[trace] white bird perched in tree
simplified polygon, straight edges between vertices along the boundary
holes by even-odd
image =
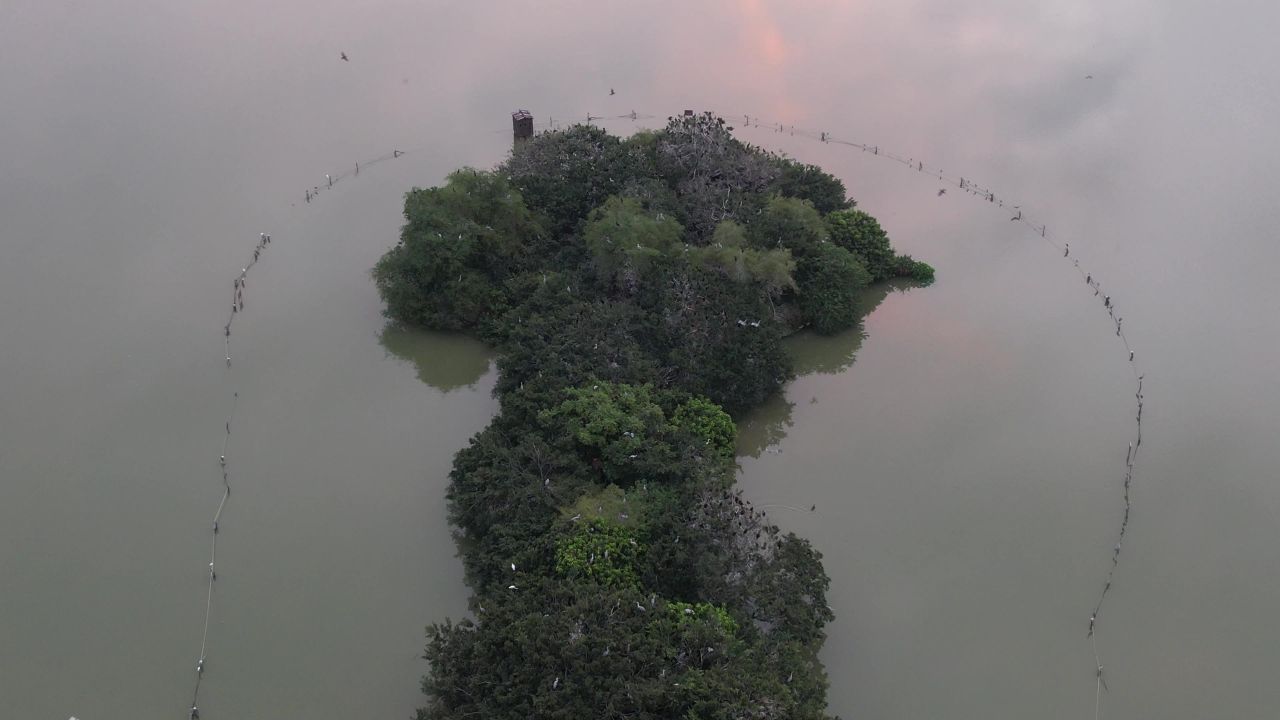
[[[516,570],[516,565],[515,563],[511,563],[511,569],[514,573]]]

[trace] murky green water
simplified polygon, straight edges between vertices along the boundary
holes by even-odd
[[[491,357],[473,340],[385,328],[367,270],[398,234],[401,194],[464,164],[490,166],[507,150],[510,109],[528,106],[540,119],[637,112],[662,118],[687,107],[756,114],[892,149],[982,181],[1039,216],[1114,293],[1148,378],[1144,449],[1125,554],[1098,637],[1109,679],[1103,717],[1273,717],[1280,708],[1273,670],[1280,665],[1277,443],[1280,386],[1269,378],[1280,343],[1276,190],[1279,84],[1271,36],[1277,9],[1249,3],[1195,10],[1147,2],[906,4],[740,2],[510,6],[439,2],[342,5],[130,2],[76,7],[20,0],[0,6],[0,98],[0,636],[0,718],[180,718],[189,700],[203,617],[209,520],[221,494],[217,460],[232,389],[241,392],[229,456],[236,486],[224,515],[202,708],[204,718],[407,717],[417,704],[422,626],[465,611],[466,590],[445,519],[443,492],[452,455],[493,413]],[[872,155],[753,127],[740,136],[835,170],[902,248],[938,267],[938,284],[870,298],[864,333],[792,341],[801,375],[782,397],[743,422],[743,489],[784,527],[812,539],[825,555],[836,615],[825,653],[834,712],[857,718],[1090,717],[1095,676],[1085,630],[1123,508],[1119,486],[1132,411],[1129,369],[1105,316],[1061,257],[998,209]],[[274,242],[251,276],[229,376],[220,337],[230,283],[263,230]],[[305,204],[303,190],[395,147],[411,151]]]

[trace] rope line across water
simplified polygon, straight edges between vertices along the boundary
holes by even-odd
[[[1035,222],[1023,212],[1021,204],[1016,204],[971,177],[948,172],[914,157],[892,152],[878,145],[842,139],[827,131],[816,131],[776,122],[767,122],[749,113],[722,112],[718,115],[723,118],[742,118],[744,126],[768,129],[776,133],[855,149],[867,154],[895,162],[918,173],[933,176],[939,181],[1000,209],[1011,209],[1010,221],[1018,222],[1063,255],[1084,281],[1107,314],[1124,349],[1124,355],[1135,381],[1136,410],[1134,432],[1127,451],[1122,485],[1124,508],[1109,567],[1090,615],[1087,634],[1095,660],[1095,720],[1100,717],[1102,692],[1108,689],[1103,673],[1103,665],[1097,649],[1097,631],[1104,602],[1113,584],[1132,510],[1132,487],[1142,441],[1143,387],[1144,373],[1140,371],[1136,355],[1123,328],[1123,318],[1117,315],[1117,305],[1098,279],[1082,268],[1078,259],[1072,256],[1069,241],[1058,242],[1055,234],[1049,232],[1045,224]],[[588,116],[588,122],[600,119],[638,119],[634,112],[629,115],[606,118]],[[549,127],[566,127],[574,123],[548,122]],[[944,187],[936,193],[940,197],[947,191]]]
[[[225,420],[222,450],[219,459],[223,492],[212,521],[205,611],[199,652],[195,669],[196,673],[188,719],[193,720],[200,718],[199,697],[207,656],[213,597],[216,580],[217,543],[220,533],[220,522],[231,493],[230,474],[228,467],[228,454],[232,423],[238,399],[238,391],[232,391],[232,409]],[[261,260],[272,241],[270,233],[261,233],[248,261],[234,279],[231,309],[224,327],[224,346],[228,383],[232,382],[230,375],[232,365],[231,342],[234,320],[245,311],[244,297],[249,272]],[[397,149],[371,159],[357,162],[348,170],[335,174],[326,175],[324,192],[338,183],[359,175],[360,171],[409,153]],[[304,198],[308,204],[316,200],[323,189],[318,185],[305,191]]]
[[[1024,214],[1021,204],[1014,204],[984,185],[975,182],[972,178],[936,169],[922,160],[888,151],[881,146],[841,139],[828,132],[802,129],[795,126],[761,121],[758,117],[742,113],[726,114],[722,117],[742,117],[746,127],[760,127],[829,144],[835,144],[856,149],[897,163],[922,174],[926,172],[940,181],[999,208],[1011,207],[1014,211],[1009,220],[1023,224],[1061,254],[1085,282],[1087,288],[1093,290],[1093,297],[1100,298],[1102,308],[1107,314],[1124,349],[1124,355],[1135,381],[1136,412],[1133,438],[1128,447],[1123,478],[1123,493],[1124,509],[1109,567],[1090,615],[1087,636],[1090,641],[1095,663],[1095,720],[1100,717],[1102,691],[1108,689],[1097,647],[1097,628],[1105,599],[1113,584],[1132,510],[1132,486],[1142,441],[1143,387],[1144,373],[1140,372],[1135,355],[1123,329],[1123,318],[1117,315],[1116,303],[1093,274],[1084,270],[1077,258],[1072,257],[1069,241],[1059,244],[1054,234],[1049,233],[1045,224],[1037,224]],[[946,191],[939,190],[938,197]]]

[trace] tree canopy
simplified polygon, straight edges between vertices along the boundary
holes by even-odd
[[[854,207],[839,180],[821,170],[741,143],[720,118],[704,115],[671,119],[665,128],[621,139],[587,125],[542,134],[522,143],[494,171],[459,169],[442,186],[407,193],[400,240],[372,270],[390,318],[407,324],[473,332],[495,347],[498,357],[498,416],[455,456],[448,492],[449,512],[473,595],[473,618],[428,628],[422,718],[825,718],[826,677],[816,657],[831,617],[821,556],[804,540],[783,532],[734,490],[736,416],[762,403],[791,376],[781,339],[800,326],[835,333],[856,322],[858,296],[870,281],[905,274],[933,277],[928,265],[895,255],[879,223]]]

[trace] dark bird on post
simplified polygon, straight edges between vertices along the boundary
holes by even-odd
[[[345,52],[340,52],[340,56],[341,60],[345,61],[349,61],[349,59]]]

